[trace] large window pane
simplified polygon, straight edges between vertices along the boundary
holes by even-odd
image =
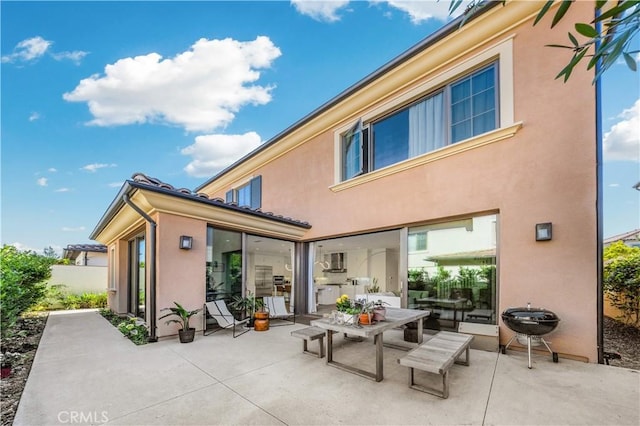
[[[128,313],[134,316],[144,319],[146,310],[146,260],[145,240],[144,236],[138,236],[129,242],[129,268],[128,291]]]
[[[219,229],[209,226],[207,230],[206,278],[206,300],[210,301],[219,299],[223,299],[228,302],[232,301],[234,296],[242,296],[242,234],[238,232]]]
[[[470,322],[486,324],[496,324],[497,318],[495,298],[496,294],[496,215],[488,215],[450,222],[411,228],[409,232],[408,273],[408,308],[427,309],[433,311],[426,327],[436,329],[457,329],[459,322]],[[417,244],[420,235],[426,235],[426,250]]]
[[[294,258],[294,242],[254,235],[247,235],[246,244],[247,268],[246,289],[260,298],[267,296],[283,296],[288,309],[293,307],[295,283]]]
[[[347,180],[360,174],[380,169],[495,129],[499,126],[498,118],[497,67],[494,63],[446,85],[418,101],[367,125],[363,130],[360,122],[351,130],[342,135],[342,179]]]
[[[497,127],[496,116],[495,66],[492,65],[467,77],[451,86],[451,139],[452,143],[475,136]]]
[[[373,129],[373,148],[374,152],[373,161],[373,169],[379,169],[391,165],[404,160],[408,158],[409,122],[409,109],[404,109],[374,124]]]

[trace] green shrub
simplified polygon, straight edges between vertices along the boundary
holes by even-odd
[[[39,311],[45,310],[74,309],[99,308],[106,308],[107,304],[107,293],[94,293],[72,294],[68,293],[66,285],[58,284],[47,287],[46,293],[44,299],[32,309]]]
[[[148,330],[143,321],[137,318],[125,318],[121,317],[109,309],[100,309],[100,314],[119,330],[124,336],[128,338],[137,345],[142,345],[148,343]]]
[[[623,315],[622,319],[626,323],[640,326],[640,249],[626,247],[620,242],[616,242],[605,249],[604,254],[605,261],[603,279],[604,289],[613,305],[622,311]]]
[[[39,302],[44,298],[46,291],[46,281],[51,275],[51,265],[56,261],[52,258],[40,255],[30,251],[19,251],[15,247],[6,245],[1,248],[0,259],[0,328],[3,337],[7,336],[20,314]]]

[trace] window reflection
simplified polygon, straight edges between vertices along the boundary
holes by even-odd
[[[496,228],[497,214],[457,221],[411,228],[409,232],[408,273],[408,308],[427,309],[433,311],[427,327],[437,329],[456,329],[461,321],[488,324],[496,324]]]

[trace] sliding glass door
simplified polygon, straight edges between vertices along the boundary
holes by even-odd
[[[407,307],[417,309],[427,309],[431,311],[429,328],[456,330],[460,322],[470,322],[482,324],[497,324],[496,301],[497,215],[487,215],[460,220],[414,227],[410,228],[408,234],[408,290]]]
[[[136,317],[144,319],[146,310],[146,266],[145,261],[146,250],[144,233],[129,241],[129,269],[128,292],[128,313]]]

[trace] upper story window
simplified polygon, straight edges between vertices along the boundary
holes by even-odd
[[[341,136],[342,152],[342,180],[346,180],[367,172],[377,170],[495,129],[499,127],[497,81],[497,61],[490,65],[466,75],[434,91],[415,102],[379,119],[364,124],[360,121]]]
[[[237,205],[242,207],[247,206],[253,209],[261,208],[261,176],[257,176],[245,184],[236,188],[227,191],[226,196],[226,203],[236,203]]]
[[[408,249],[410,252],[423,251],[427,251],[427,231],[418,231],[414,232],[410,232],[408,236]]]

